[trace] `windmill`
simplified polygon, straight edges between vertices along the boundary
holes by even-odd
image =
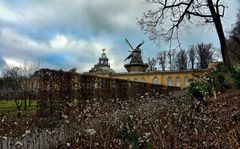
[[[127,45],[131,50],[132,51],[128,51],[132,53],[123,61],[127,61],[126,60],[131,58],[130,64],[131,63],[144,63],[142,62],[142,58],[141,54],[142,52],[140,48],[144,43],[144,41],[143,41],[134,49],[133,47],[127,39],[126,37],[125,41]]]
[[[134,48],[133,47],[127,39],[125,39],[125,41],[127,45],[130,49],[130,50],[128,51],[132,53],[123,61],[129,60],[127,59],[131,59],[129,63],[124,65],[128,72],[142,72],[146,71],[146,70],[148,66],[148,64],[144,64],[142,60],[142,55],[141,57],[142,52],[140,48],[144,43],[144,41],[143,41]]]

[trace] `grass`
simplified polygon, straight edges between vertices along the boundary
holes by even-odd
[[[16,115],[17,113],[17,108],[14,100],[4,100],[0,101],[0,114],[5,114]],[[25,112],[24,107],[24,102],[23,100],[23,104],[21,108],[22,114],[29,114],[35,112],[37,108],[37,104],[36,100],[32,100],[31,106],[28,106],[29,102],[29,100],[27,100],[27,109]],[[72,101],[74,102],[74,106],[78,105],[78,101],[79,100],[75,99]]]
[[[5,101],[0,101],[0,113],[9,114],[13,114],[13,115],[17,114],[17,110],[16,105],[14,100],[3,100]],[[35,112],[37,108],[37,104],[36,100],[32,100],[31,106],[28,106],[29,100],[27,100],[27,109],[25,112],[24,107],[24,102],[23,100],[23,104],[21,108],[23,114],[27,114],[30,113]]]

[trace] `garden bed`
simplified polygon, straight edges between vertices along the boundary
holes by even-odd
[[[80,108],[71,104],[60,113],[48,117],[42,118],[35,115],[31,115],[19,119],[16,117],[8,115],[1,115],[1,122],[0,135],[3,139],[6,137],[11,137],[22,136],[28,130],[33,133],[35,129],[46,130],[54,130],[54,129],[67,126],[70,133],[71,131],[71,140],[50,146],[53,148],[61,146],[65,147],[69,146],[79,148],[121,148],[126,147],[159,148],[177,148],[188,147],[201,148],[205,147],[224,148],[237,148],[240,144],[240,91],[232,90],[218,96],[217,99],[208,99],[208,103],[206,106],[202,104],[188,95],[175,96],[160,94],[156,94],[154,97],[147,94],[138,99],[131,99],[127,100],[119,99],[95,99],[86,101],[85,105]]]

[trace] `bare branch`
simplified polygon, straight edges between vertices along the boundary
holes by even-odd
[[[225,6],[219,2],[222,0],[219,0],[174,0],[145,0],[148,2],[154,4],[154,6],[159,5],[157,10],[148,11],[138,22],[142,29],[145,33],[149,33],[150,40],[156,41],[160,41],[160,39],[164,39],[171,44],[173,40],[177,40],[180,48],[179,38],[178,34],[180,27],[187,21],[193,24],[192,18],[198,17],[205,23],[214,23],[218,36],[221,48],[221,52],[223,57],[224,62],[231,67],[227,53],[226,46],[226,41],[221,21],[220,17],[223,17],[225,13]]]

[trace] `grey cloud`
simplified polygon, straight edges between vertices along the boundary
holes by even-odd
[[[116,70],[123,71],[123,59],[129,54],[126,46],[123,40],[126,36],[135,45],[144,38],[145,42],[143,48],[145,59],[149,56],[154,57],[158,51],[164,48],[168,48],[167,44],[162,44],[160,49],[154,46],[152,42],[146,39],[146,36],[143,35],[136,23],[136,18],[141,16],[144,11],[150,8],[144,8],[148,5],[143,4],[144,0],[131,1],[127,0],[94,0],[90,1],[86,0],[44,0],[38,1],[34,0],[30,1],[24,0],[13,6],[9,1],[3,1],[8,3],[9,9],[15,13],[12,14],[19,14],[15,17],[20,21],[6,22],[0,20],[0,52],[3,56],[18,60],[31,59],[35,60],[40,59],[44,67],[48,67],[59,68],[63,67],[67,68],[78,67],[78,71],[86,71],[97,62],[100,52],[95,52],[103,48],[108,48],[107,45],[111,45],[109,52],[107,51],[112,63],[111,66]],[[71,40],[83,40],[87,42],[83,47],[68,47],[64,49],[54,49],[49,46],[49,40],[59,34],[71,37]],[[183,37],[184,46],[190,43],[190,39],[194,39],[193,43],[202,38],[196,38],[201,34],[195,33],[194,27],[190,30],[194,30],[190,37],[186,32],[183,32]],[[7,27],[18,33],[15,34],[11,34],[7,37],[2,34],[2,29]],[[217,40],[216,35],[212,36],[208,36],[208,34],[202,35],[202,37],[210,42]],[[98,41],[97,44],[104,43],[99,46],[94,45],[95,40]],[[106,39],[111,41],[105,45]]]
[[[67,1],[65,0],[55,1],[57,0],[48,1],[45,0],[41,1],[30,1],[21,6],[14,10],[24,18],[24,22],[20,21],[26,26],[34,26],[35,29],[40,30],[49,31],[53,31],[56,29],[59,31],[69,30],[76,31],[83,34],[85,30],[86,31],[96,33],[118,33],[124,31],[131,31],[138,27],[136,24],[136,18],[141,15],[144,9],[144,5],[142,5],[140,1],[138,2],[127,1],[119,0],[110,1],[102,0],[89,1],[81,0],[77,1],[71,0]]]
[[[1,55],[0,56],[0,77],[1,75],[1,74],[5,68],[7,66],[5,61]]]
[[[0,68],[4,68],[2,67],[6,66],[6,63],[2,56],[0,54]]]
[[[39,59],[41,62],[41,66],[44,67],[67,69],[70,68],[77,67],[79,71],[89,71],[90,67],[97,63],[97,60],[101,53],[100,49],[106,47],[106,48],[111,47],[112,42],[108,42],[103,44],[99,41],[95,41],[79,40],[72,38],[68,37],[68,43],[65,47],[57,49],[53,49],[48,43],[35,41],[29,37],[18,33],[10,29],[1,29],[0,40],[0,54],[4,55],[4,57],[14,60],[21,63],[25,60],[32,61],[36,61]]]
[[[135,26],[136,26],[136,17],[141,14],[137,14],[139,13],[134,5],[138,5],[138,3],[130,3],[132,2],[127,3],[124,1],[118,1],[120,0],[113,1],[109,1],[107,2],[103,0],[98,0],[96,4],[95,2],[87,4],[85,8],[85,6],[83,6],[85,10],[86,16],[85,20],[86,19],[89,25],[92,26],[92,29],[96,29],[100,31],[104,31],[117,32],[125,30],[125,31],[131,29]]]

